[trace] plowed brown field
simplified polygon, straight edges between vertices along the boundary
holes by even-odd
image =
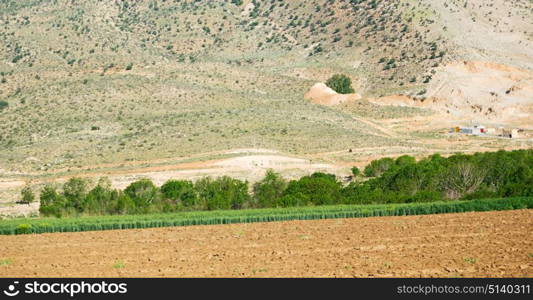
[[[473,213],[422,216],[389,217],[224,225],[114,231],[13,236],[0,236],[0,277],[236,277],[468,277],[533,277],[533,209],[517,211]]]

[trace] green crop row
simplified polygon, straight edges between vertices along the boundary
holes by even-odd
[[[188,212],[165,214],[84,217],[74,218],[52,218],[18,219],[0,221],[0,234],[8,235],[19,234],[61,232],[74,232],[121,229],[132,229],[179,226],[204,225],[301,220],[308,220],[342,218],[353,218],[379,216],[395,216],[418,215],[480,211],[491,211],[521,209],[533,209],[533,198],[528,197],[520,198],[484,199],[477,200],[398,204],[370,205],[345,205],[263,209],[243,210]]]

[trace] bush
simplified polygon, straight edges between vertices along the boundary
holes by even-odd
[[[2,100],[0,100],[0,111],[2,111],[2,110],[7,108],[9,105],[10,104],[6,101]]]
[[[26,186],[22,189],[21,194],[21,200],[20,202],[25,204],[29,204],[33,202],[35,198],[35,196],[32,190],[29,186]]]
[[[354,167],[351,168],[352,175],[355,177],[357,177],[361,175],[361,173],[360,169],[354,166]]]
[[[351,85],[351,79],[345,75],[340,74],[336,74],[326,81],[326,85],[332,89],[336,92],[340,94],[347,94],[354,93],[354,91]]]
[[[17,234],[28,234],[32,233],[32,226],[30,224],[22,223],[24,224],[20,224],[16,227],[15,232]]]

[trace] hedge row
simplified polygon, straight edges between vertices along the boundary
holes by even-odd
[[[109,216],[65,218],[17,219],[0,222],[0,234],[6,235],[38,233],[95,231],[104,230],[129,229],[182,226],[223,224],[303,220],[329,219],[338,218],[354,218],[378,216],[395,216],[418,215],[480,211],[492,211],[522,209],[533,209],[533,198],[528,197],[520,198],[486,199],[464,201],[455,201],[424,203],[371,205],[343,205],[308,207],[243,210],[209,211],[203,212],[187,212],[167,214],[137,215]]]

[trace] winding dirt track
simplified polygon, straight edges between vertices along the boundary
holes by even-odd
[[[0,277],[238,277],[533,277],[533,210],[512,211],[419,216],[282,222],[114,231],[16,236],[0,236]]]

